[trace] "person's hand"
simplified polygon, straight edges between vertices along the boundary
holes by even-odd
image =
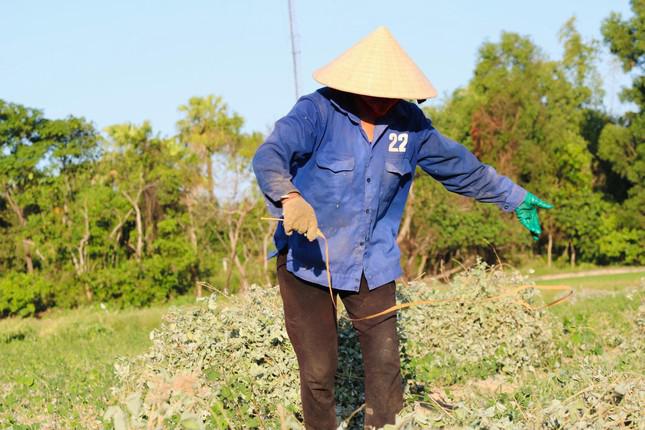
[[[298,193],[290,193],[288,197],[282,199],[283,215],[283,226],[286,234],[290,236],[294,230],[304,235],[310,241],[314,241],[318,233],[318,225],[315,213],[311,205]]]
[[[515,210],[515,212],[521,224],[531,232],[533,239],[537,241],[542,231],[539,220],[537,208],[550,209],[554,207],[550,204],[543,201],[528,191],[523,201]]]

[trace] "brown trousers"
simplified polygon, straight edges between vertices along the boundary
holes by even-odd
[[[336,314],[327,288],[298,278],[286,269],[286,248],[277,255],[277,273],[284,310],[286,329],[298,359],[300,374],[301,397],[306,429],[337,429],[335,407],[334,386],[337,363],[338,340]],[[363,321],[353,322],[353,327],[357,331],[362,352],[365,377],[365,428],[378,427],[395,422],[395,415],[403,407],[403,389],[401,375],[398,337],[396,331],[396,312],[387,315]],[[350,317],[355,318],[378,312],[395,304],[395,285],[393,281],[369,292],[364,274],[361,278],[359,293],[333,290],[341,299]]]

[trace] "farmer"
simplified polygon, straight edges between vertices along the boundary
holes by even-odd
[[[277,274],[284,310],[287,331],[299,363],[302,406],[306,429],[333,429],[337,426],[333,386],[337,367],[337,335],[336,312],[328,291],[324,243],[317,235],[318,229],[328,238],[330,270],[334,294],[340,297],[350,317],[357,318],[378,312],[395,304],[395,282],[402,274],[396,236],[408,194],[417,165],[453,192],[497,205],[505,212],[514,211],[536,239],[541,232],[536,207],[551,207],[489,166],[482,163],[462,145],[440,134],[417,105],[406,100],[422,100],[436,96],[436,90],[385,28],[381,26],[329,64],[314,73],[314,78],[326,86],[300,98],[288,114],[276,122],[273,132],[258,149],[253,159],[253,169],[272,216],[283,217],[274,234],[277,258]],[[365,427],[372,428],[395,422],[395,415],[404,405],[395,312],[380,317],[352,322],[358,334],[364,362],[365,384]]]

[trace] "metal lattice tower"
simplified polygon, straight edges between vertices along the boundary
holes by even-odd
[[[294,17],[293,4],[293,0],[288,0],[289,25],[290,29],[291,50],[292,54],[292,59],[294,82],[295,96],[297,101],[299,95],[299,90],[298,67],[298,57],[300,52],[297,48],[295,28]]]

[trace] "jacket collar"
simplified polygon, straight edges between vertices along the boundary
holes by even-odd
[[[350,110],[353,102],[349,93],[333,89],[329,87],[325,87],[318,90],[323,96],[329,100],[336,110],[347,116],[355,124],[360,125],[360,118]],[[404,101],[400,100],[385,116],[381,118],[377,124],[392,124],[397,119],[405,115],[404,106]]]

